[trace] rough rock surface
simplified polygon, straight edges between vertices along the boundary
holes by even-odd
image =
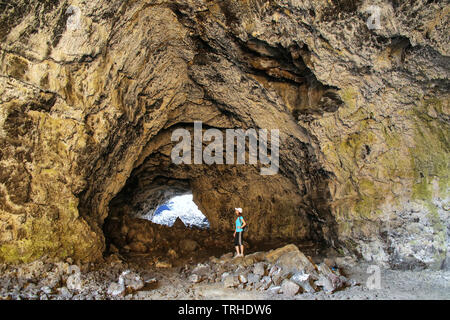
[[[423,267],[442,268],[449,251],[449,37],[449,6],[447,1],[376,1],[381,10],[381,29],[368,29],[367,1],[322,0],[226,1],[183,0],[167,1],[59,1],[17,0],[14,5],[0,6],[0,260],[10,263],[32,261],[44,255],[90,262],[100,259],[105,248],[104,222],[147,213],[174,195],[192,191],[196,203],[208,219],[212,230],[230,231],[233,207],[242,207],[252,228],[252,239],[310,239],[378,263],[402,268]],[[280,129],[280,170],[276,176],[261,176],[258,165],[175,165],[170,161],[171,133],[176,128],[192,129],[194,121],[202,121],[205,128]],[[140,242],[129,246],[138,251],[150,250]]]
[[[383,270],[380,275],[382,280],[379,289],[368,288],[369,275],[366,270],[368,264],[350,267],[346,264],[345,268],[337,267],[332,270],[324,268],[323,262],[317,266],[317,274],[309,275],[299,271],[292,275],[282,272],[283,266],[273,265],[264,258],[269,252],[258,252],[258,256],[263,258],[263,262],[269,274],[263,277],[257,276],[251,272],[255,264],[246,265],[243,258],[238,258],[225,260],[211,257],[178,267],[161,270],[152,266],[150,256],[143,256],[127,259],[115,254],[106,257],[106,261],[99,264],[83,264],[80,268],[72,264],[70,258],[65,262],[43,259],[18,266],[0,264],[0,299],[64,300],[71,299],[109,300],[178,299],[200,299],[235,298],[240,300],[247,299],[397,299],[407,298],[449,299],[448,283],[450,272],[441,270],[437,271],[428,270],[417,271]],[[321,283],[320,276],[329,279],[331,275],[342,277],[343,272],[350,275],[345,285],[337,288]],[[319,285],[309,292],[301,285],[307,277]],[[274,278],[282,274],[282,281],[276,285]],[[74,282],[69,280],[75,276],[78,280]],[[318,257],[314,257],[321,261],[325,259]],[[74,283],[81,284],[74,287]]]

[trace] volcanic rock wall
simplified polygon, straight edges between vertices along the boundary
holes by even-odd
[[[111,211],[141,214],[153,209],[168,195],[192,190],[196,202],[215,230],[231,230],[233,207],[242,206],[252,227],[251,236],[260,239],[275,237],[312,240],[357,254],[365,259],[398,267],[427,266],[438,268],[444,266],[449,246],[449,37],[449,5],[444,1],[263,1],[259,0],[191,1],[43,1],[23,0],[0,5],[1,68],[0,73],[0,259],[9,262],[29,261],[44,255],[89,260],[99,259],[104,249],[103,223]],[[194,121],[202,121],[205,128],[280,129],[280,169],[277,175],[261,176],[257,165],[175,165],[170,161],[171,133],[176,128],[192,129]],[[380,7],[380,29],[368,29],[369,5]]]

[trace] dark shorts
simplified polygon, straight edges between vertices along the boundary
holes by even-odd
[[[243,232],[236,232],[236,234],[234,238],[234,244],[235,246],[239,246],[243,245]]]

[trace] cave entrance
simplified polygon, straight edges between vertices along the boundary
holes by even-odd
[[[157,224],[169,226],[173,226],[178,218],[179,218],[184,225],[190,228],[209,229],[210,225],[208,220],[204,214],[199,209],[193,200],[193,194],[188,194],[176,196],[172,198],[156,208],[156,210],[151,210],[141,218],[143,218]]]
[[[206,258],[235,250],[232,240],[235,220],[234,208],[239,207],[243,208],[243,215],[249,225],[249,230],[244,239],[247,253],[276,248],[288,243],[293,243],[305,248],[304,252],[329,245],[335,234],[333,218],[328,207],[328,176],[312,159],[308,146],[288,137],[284,143],[304,155],[302,159],[295,163],[290,162],[290,158],[280,153],[280,163],[286,164],[289,168],[281,168],[277,175],[262,175],[259,165],[215,164],[175,164],[171,158],[171,152],[177,143],[172,140],[172,133],[177,127],[173,127],[159,133],[146,148],[122,188],[109,203],[109,208],[103,229],[107,247],[106,252],[134,253],[151,255],[157,259],[170,259],[174,264],[185,258]],[[178,226],[174,224],[177,214],[170,212],[163,213],[166,203],[176,197],[189,195],[202,214],[202,223],[208,223],[209,228],[189,228],[195,224],[180,218],[184,223]],[[193,132],[193,125],[185,127]]]
[[[213,256],[219,256],[231,250],[229,233],[219,232],[210,226],[210,215],[206,216],[206,210],[201,210],[200,206],[194,201],[195,197],[189,180],[167,178],[159,176],[145,181],[150,183],[143,183],[141,174],[130,179],[130,180],[111,202],[109,207],[110,211],[103,228],[107,247],[106,253],[118,253],[129,259],[148,259],[152,261],[163,261],[169,265],[177,266],[192,260],[200,260]]]

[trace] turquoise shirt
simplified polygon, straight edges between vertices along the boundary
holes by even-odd
[[[239,216],[236,220],[236,232],[242,232],[243,230],[243,228],[241,228],[243,224],[242,219],[243,221],[243,217],[241,216]]]

